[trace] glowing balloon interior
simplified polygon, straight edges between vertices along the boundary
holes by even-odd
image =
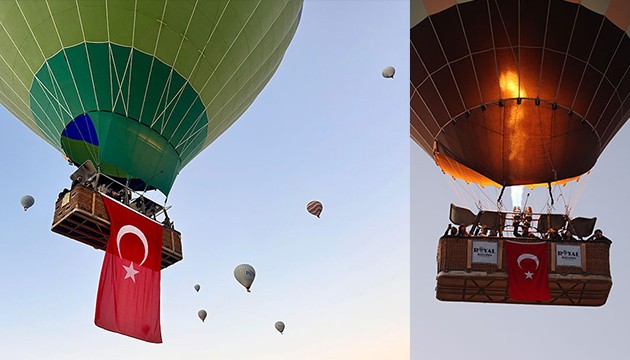
[[[412,1],[411,57],[411,136],[437,163],[444,171],[457,178],[483,185],[505,186],[543,184],[574,179],[590,170],[606,146],[630,116],[630,38],[627,31],[630,27],[630,3],[614,1],[595,6],[595,2],[549,1],[501,1],[481,0],[457,3],[453,2]]]

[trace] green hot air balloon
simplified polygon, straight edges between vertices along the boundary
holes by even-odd
[[[0,102],[29,128],[76,164],[91,160],[100,172],[140,190],[157,189],[167,195],[181,169],[219,136],[243,114],[276,71],[299,23],[303,4],[301,0],[249,1],[84,0],[70,1],[16,1],[0,1]]]

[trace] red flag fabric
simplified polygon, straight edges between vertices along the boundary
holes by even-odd
[[[140,214],[135,212],[109,197],[102,196],[110,218],[110,235],[105,253],[98,289],[95,316],[95,324],[104,329],[153,343],[162,343],[160,320],[160,292],[162,237],[162,225]]]
[[[550,299],[548,276],[548,255],[546,243],[522,243],[510,241],[506,241],[506,258],[507,256],[509,298],[514,300],[543,301]]]

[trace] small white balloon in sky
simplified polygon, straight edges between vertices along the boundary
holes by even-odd
[[[255,278],[256,274],[255,269],[251,265],[247,264],[239,264],[234,270],[234,275],[237,281],[247,289],[247,292],[250,292],[250,288]]]
[[[384,68],[382,72],[382,76],[385,78],[392,78],[393,80],[395,73],[395,68],[392,66],[388,66]]]

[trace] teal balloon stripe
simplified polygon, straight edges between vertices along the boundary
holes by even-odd
[[[100,111],[112,112],[140,122],[152,129],[174,146],[183,142],[187,146],[179,146],[179,159],[191,157],[201,151],[206,134],[202,129],[207,123],[207,117],[204,106],[197,93],[186,80],[169,66],[151,56],[132,48],[109,43],[83,43],[65,49],[49,59],[36,74],[30,90],[30,107],[38,127],[46,132],[53,132],[53,141],[60,142],[61,134],[67,124],[78,116],[89,112]],[[198,134],[185,140],[186,134]]]

